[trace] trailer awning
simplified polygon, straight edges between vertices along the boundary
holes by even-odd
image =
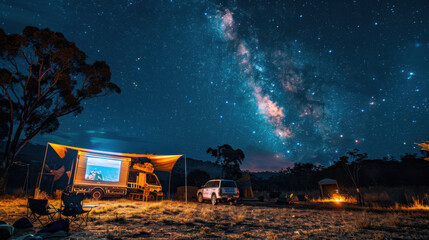
[[[66,153],[67,153],[67,149],[100,154],[113,156],[117,156],[135,158],[146,158],[150,160],[156,170],[160,171],[171,172],[174,166],[177,161],[183,155],[163,155],[145,154],[125,153],[121,153],[105,151],[95,150],[70,146],[51,143],[47,143],[52,147],[59,157],[64,158]]]

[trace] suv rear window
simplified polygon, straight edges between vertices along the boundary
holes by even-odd
[[[214,188],[219,187],[219,181],[211,181],[207,183],[206,187]]]
[[[234,187],[235,189],[236,185],[235,182],[231,181],[222,181],[221,183],[221,187]]]

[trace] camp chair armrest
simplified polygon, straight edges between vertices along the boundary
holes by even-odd
[[[52,204],[48,204],[47,207],[48,210],[53,210],[57,211],[60,209],[58,209],[54,206]]]
[[[58,209],[51,204],[48,204],[46,208],[46,211],[51,214],[56,213],[60,211],[60,209]]]
[[[57,208],[51,204],[48,204],[47,207],[49,209],[55,209],[56,211]]]

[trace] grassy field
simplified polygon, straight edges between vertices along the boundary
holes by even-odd
[[[323,203],[317,202],[303,203],[291,205],[278,205],[272,202],[241,204],[234,206],[223,204],[213,206],[207,203],[202,204],[165,201],[156,203],[136,202],[120,199],[117,200],[95,202],[90,200],[85,200],[84,204],[99,204],[97,208],[93,209],[87,226],[80,230],[70,232],[70,239],[129,239],[152,238],[162,239],[207,238],[216,238],[239,239],[247,238],[278,239],[412,239],[429,239],[429,211],[425,210],[405,209],[375,209],[361,208],[351,204]],[[0,202],[0,219],[12,224],[13,222],[26,214],[26,200],[22,198],[2,198]],[[18,232],[15,236],[36,232],[40,227],[37,223],[34,229]],[[59,207],[60,201],[49,200],[54,206]]]

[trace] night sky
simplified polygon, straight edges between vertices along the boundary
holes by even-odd
[[[226,143],[243,150],[247,154],[242,168],[253,170],[277,170],[288,167],[294,162],[310,162],[328,165],[353,148],[359,148],[372,158],[418,152],[420,148],[412,143],[429,139],[429,1],[228,1],[224,2],[208,1],[30,1],[26,0],[4,1],[0,3],[0,26],[8,33],[20,33],[27,24],[60,32],[87,54],[90,62],[104,59],[111,67],[112,81],[122,89],[122,93],[87,101],[82,114],[63,118],[60,129],[52,134],[37,137],[33,142],[44,144],[48,141],[76,146],[112,151],[165,154],[185,154],[189,157],[205,160],[212,159],[205,152],[206,148]]]

